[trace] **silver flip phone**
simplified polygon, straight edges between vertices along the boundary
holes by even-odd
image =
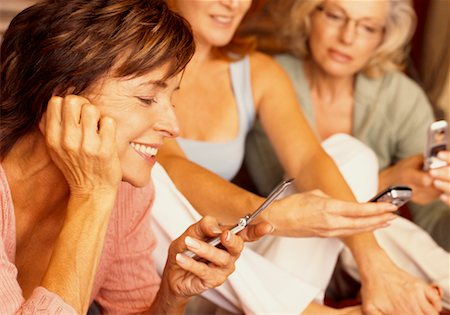
[[[230,232],[234,234],[238,233],[251,223],[257,216],[271,204],[294,180],[292,177],[291,179],[282,181],[280,184],[278,184],[266,199],[254,212],[243,217],[241,217],[236,225],[229,229]],[[208,244],[218,247],[221,243],[220,241],[220,237],[216,237],[207,241]],[[189,250],[186,250],[182,253],[187,256],[196,259],[200,258],[196,254]]]
[[[400,207],[410,200],[412,196],[412,189],[408,186],[394,185],[396,186],[391,186],[387,188],[378,194],[369,201],[372,202],[387,202],[392,204],[398,207]]]
[[[445,120],[441,120],[432,123],[428,129],[426,146],[424,154],[424,163],[423,168],[426,172],[431,169],[442,167],[447,165],[447,163],[437,158],[438,151],[447,150],[448,146],[449,136],[449,131],[448,124]]]

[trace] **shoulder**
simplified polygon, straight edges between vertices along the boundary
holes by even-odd
[[[291,88],[290,80],[287,74],[281,66],[271,56],[258,52],[254,52],[249,55],[252,86],[255,99],[257,103],[264,95],[272,90],[277,90],[282,91],[287,88]],[[278,89],[272,89],[275,85]]]

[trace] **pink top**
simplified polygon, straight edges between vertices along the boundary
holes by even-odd
[[[155,269],[151,254],[155,246],[155,239],[150,227],[151,223],[150,211],[154,197],[153,183],[143,188],[136,188],[126,183],[121,183],[116,204],[111,216],[97,273],[95,277],[91,301],[95,299],[102,308],[104,314],[127,314],[141,312],[149,308],[159,287],[160,279]],[[17,281],[17,270],[14,264],[16,245],[15,216],[13,203],[7,180],[3,169],[0,165],[0,314],[76,314],[75,310],[69,305],[65,303],[61,297],[43,287],[37,287],[26,301],[22,295],[22,291]]]

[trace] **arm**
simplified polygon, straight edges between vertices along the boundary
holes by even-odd
[[[296,186],[301,190],[319,188],[334,197],[344,200],[354,200],[352,193],[333,162],[324,153],[301,114],[295,95],[285,74],[276,67],[269,67],[269,62],[263,60],[261,64],[255,57],[253,81],[259,88],[255,91],[260,121],[282,165],[289,176],[295,176],[302,179]],[[394,265],[377,243],[372,233],[361,233],[341,238],[350,249],[360,270],[363,287],[364,305],[365,311],[370,312],[381,311],[390,313],[409,312],[435,313],[440,307],[438,294],[425,284],[411,277]],[[416,290],[407,292],[406,285],[412,285]],[[409,306],[404,309],[398,308],[399,304]],[[262,71],[270,71],[270,75],[263,75]],[[286,109],[280,105],[280,99],[286,105]],[[283,213],[274,209],[270,213]],[[283,122],[283,128],[279,128],[279,122]],[[385,296],[391,296],[389,301]],[[405,302],[409,299],[409,305]]]
[[[102,249],[110,214],[114,204],[121,175],[120,165],[115,144],[115,125],[111,118],[101,118],[98,110],[85,99],[77,96],[68,96],[64,98],[52,97],[49,103],[46,115],[41,121],[40,128],[46,139],[51,157],[66,179],[70,190],[70,196],[67,207],[66,217],[61,231],[55,243],[54,249],[48,267],[42,281],[42,285],[62,298],[76,310],[80,313],[85,313],[88,307],[94,278]]]

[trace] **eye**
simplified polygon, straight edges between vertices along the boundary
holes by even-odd
[[[136,97],[140,102],[148,106],[154,104],[152,103],[156,103],[156,100],[153,98]]]
[[[345,16],[344,18],[341,14],[330,11],[325,11],[325,14],[328,19],[338,22],[345,20]]]
[[[363,25],[361,26],[362,28],[365,32],[370,33],[372,34],[377,32],[377,28],[376,28],[372,26],[367,25]]]

